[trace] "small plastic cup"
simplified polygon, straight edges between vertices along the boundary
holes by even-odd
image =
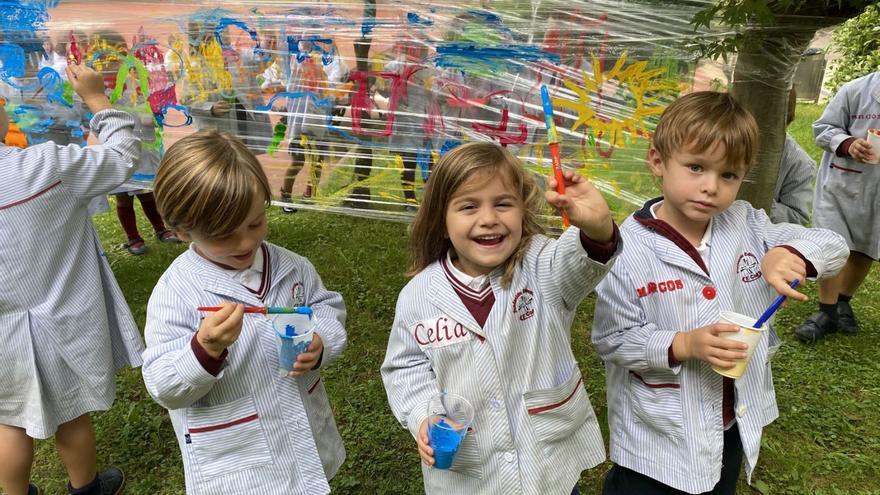
[[[873,161],[867,162],[874,164],[880,164],[880,128],[869,128],[867,134],[867,141],[871,146],[873,155],[875,157]]]
[[[434,397],[428,405],[428,432],[429,444],[433,448],[435,463],[433,467],[439,469],[447,469],[451,467],[459,448],[474,418],[474,409],[470,402],[460,395],[445,392]]]
[[[276,331],[279,357],[278,370],[280,375],[284,376],[292,370],[299,354],[306,351],[310,344],[314,335],[315,323],[313,315],[309,308],[298,308],[299,313],[281,314],[276,315],[273,320],[273,327]]]
[[[721,322],[736,325],[740,327],[739,332],[735,333],[732,332],[720,334],[726,338],[746,343],[749,347],[745,350],[747,355],[745,359],[736,361],[736,365],[732,368],[728,369],[722,369],[713,366],[713,370],[722,375],[730,378],[737,379],[743,375],[750,359],[762,336],[767,327],[766,325],[759,329],[752,326],[756,322],[755,318],[733,312],[724,311],[720,313]]]

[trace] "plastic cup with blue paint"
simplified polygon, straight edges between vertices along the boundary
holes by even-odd
[[[296,313],[277,314],[272,321],[277,337],[277,342],[279,361],[278,366],[279,374],[284,376],[292,370],[299,354],[306,351],[312,341],[315,324],[314,315],[309,307],[299,307]]]
[[[434,452],[435,468],[440,469],[449,469],[454,462],[456,454],[474,418],[474,409],[470,402],[460,395],[449,393],[442,393],[433,398],[428,405],[428,433],[429,443]]]

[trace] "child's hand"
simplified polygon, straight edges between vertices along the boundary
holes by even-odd
[[[745,351],[748,347],[746,343],[721,337],[722,332],[739,332],[739,326],[728,324],[718,323],[686,332],[680,332],[675,335],[672,345],[674,358],[679,361],[683,361],[695,359],[707,362],[715,367],[727,369],[736,366],[734,360],[745,359],[747,355]]]
[[[852,158],[865,163],[873,161],[877,156],[880,150],[874,150],[870,144],[866,139],[856,139],[849,147],[848,152]]]
[[[299,354],[291,372],[288,373],[288,376],[300,376],[313,369],[318,363],[323,351],[323,342],[319,334],[314,333],[312,341],[306,351]]]
[[[420,456],[423,463],[429,466],[433,466],[435,462],[433,454],[433,450],[429,445],[429,440],[427,434],[427,427],[428,423],[427,419],[421,423],[417,439],[417,443]]]
[[[104,83],[103,76],[94,70],[83,65],[72,63],[66,66],[66,71],[70,82],[75,92],[80,95],[91,112],[96,113],[100,111],[111,107],[109,100],[104,92]]]
[[[225,349],[237,340],[241,332],[245,307],[241,304],[223,303],[220,310],[212,313],[205,317],[197,333],[196,337],[203,348],[214,358],[219,358]]]
[[[776,247],[769,250],[762,259],[761,266],[766,282],[770,285],[781,295],[800,301],[808,301],[807,296],[790,287],[791,282],[796,279],[803,281],[806,277],[806,265],[803,259],[783,247]]]
[[[218,117],[225,115],[231,110],[231,106],[228,102],[224,100],[216,101],[212,106],[210,111],[213,116]]]
[[[609,241],[613,235],[613,223],[608,205],[598,190],[588,181],[578,174],[571,171],[562,171],[565,182],[565,194],[556,193],[557,183],[555,177],[549,177],[544,197],[551,205],[566,212],[572,225],[577,227],[592,240],[599,242]]]

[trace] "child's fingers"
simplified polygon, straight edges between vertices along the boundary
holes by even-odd
[[[789,298],[803,302],[808,300],[808,296],[792,288],[788,284],[782,283],[780,284],[775,284],[774,287],[780,295],[783,295]]]
[[[723,369],[729,369],[735,367],[736,363],[732,361],[724,360],[719,359],[713,356],[709,356],[708,361],[712,366]]]
[[[723,323],[718,323],[710,327],[710,333],[715,336],[718,336],[722,333],[739,332],[739,327],[735,325]]]

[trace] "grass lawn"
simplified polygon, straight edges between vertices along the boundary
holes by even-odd
[[[270,241],[291,249],[311,259],[328,288],[343,293],[348,309],[349,348],[341,359],[324,372],[324,379],[348,453],[345,465],[331,483],[335,492],[356,494],[419,493],[422,485],[416,444],[391,416],[378,371],[384,354],[398,291],[404,284],[406,225],[309,212],[283,216],[273,208],[270,214]],[[880,273],[874,269],[853,304],[864,330],[857,337],[834,336],[810,347],[795,341],[792,332],[817,306],[815,285],[804,287],[812,302],[791,305],[780,312],[776,324],[784,343],[773,363],[780,418],[766,429],[759,463],[751,490],[743,480],[740,493],[805,494],[880,494],[880,368],[877,363],[880,340],[880,307],[869,302],[880,289]],[[146,393],[138,370],[125,370],[118,375],[117,401],[111,411],[94,415],[98,436],[99,464],[117,464],[127,472],[129,494],[184,494],[182,465],[168,416]],[[146,303],[154,284],[171,260],[186,248],[182,245],[166,246],[149,239],[150,252],[139,259],[127,255],[119,246],[124,236],[113,213],[94,218],[115,273],[140,326],[144,324]],[[573,329],[575,345],[587,387],[604,429],[606,408],[603,367],[589,344],[589,330],[595,298],[591,296],[581,307]],[[38,442],[33,479],[51,494],[65,493],[66,475],[51,442]],[[791,131],[814,158],[820,155],[813,145],[809,125],[821,113],[821,106],[802,105]],[[579,488],[586,494],[599,494],[602,476],[610,463],[585,472]],[[149,224],[141,218],[142,231],[149,232]]]

